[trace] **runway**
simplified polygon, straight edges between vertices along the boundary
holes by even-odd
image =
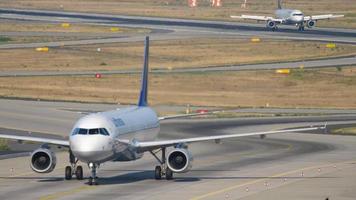
[[[356,195],[354,177],[356,170],[355,160],[356,140],[350,136],[339,136],[320,134],[297,133],[272,135],[262,140],[258,136],[226,141],[219,145],[211,142],[193,144],[189,146],[194,156],[194,162],[192,171],[185,174],[177,174],[174,181],[157,181],[153,179],[153,171],[156,161],[148,154],[141,160],[134,162],[105,164],[99,168],[100,185],[96,187],[86,186],[86,180],[80,181],[75,180],[63,181],[63,167],[67,164],[67,155],[63,152],[58,153],[58,164],[56,170],[50,174],[35,174],[29,168],[28,157],[21,157],[0,160],[0,199],[96,199],[100,198],[113,199],[260,199],[262,195],[266,199],[286,198],[293,199],[324,199],[328,197],[344,197],[341,199],[352,199]],[[160,138],[180,138],[278,129],[283,128],[305,126],[322,122],[327,119],[330,124],[356,123],[356,116],[353,112],[340,114],[347,111],[328,110],[329,114],[322,117],[286,117],[235,119],[203,119],[165,121],[161,127]],[[0,114],[2,131],[12,131],[8,128],[26,130],[33,134],[37,130],[62,136],[66,135],[76,119],[81,116],[81,111],[112,109],[115,105],[28,101],[12,100],[1,100]],[[85,165],[85,176],[89,175]],[[330,187],[326,192],[323,187]],[[313,183],[313,187],[307,186]],[[162,107],[157,109],[166,109]]]
[[[133,16],[113,15],[89,13],[52,11],[11,9],[1,8],[0,11],[0,18],[9,19],[45,21],[60,22],[76,22],[89,23],[107,25],[117,25],[122,26],[147,28],[161,30],[169,30],[174,32],[169,35],[165,33],[163,34],[158,32],[157,35],[160,39],[168,38],[205,36],[209,35],[212,36],[260,36],[264,38],[290,39],[295,40],[304,40],[349,43],[354,44],[356,43],[356,30],[348,29],[322,28],[317,28],[302,32],[295,31],[295,27],[284,27],[276,32],[267,31],[264,24],[252,24],[237,22],[208,21],[200,20],[175,19],[167,18],[143,17]],[[17,46],[1,45],[2,48],[20,48]],[[135,41],[138,39],[134,37],[129,41]],[[98,39],[97,43],[101,43]],[[154,34],[152,38],[155,39]],[[55,44],[49,44],[53,46]]]

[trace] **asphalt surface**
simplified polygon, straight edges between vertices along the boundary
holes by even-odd
[[[262,38],[287,39],[294,40],[334,42],[356,44],[356,30],[346,29],[317,28],[303,32],[296,31],[294,27],[285,26],[276,32],[267,31],[263,24],[249,24],[237,22],[227,22],[177,19],[112,15],[88,13],[68,12],[33,10],[24,10],[0,8],[0,18],[25,21],[29,20],[34,21],[83,23],[107,26],[115,26],[141,28],[147,28],[153,31],[149,34],[152,40],[163,40],[189,38],[214,37],[240,37],[244,38],[254,36],[258,36]],[[249,70],[292,68],[298,68],[302,66],[305,68],[347,66],[356,66],[356,56],[336,58],[290,62],[257,64],[230,66],[212,66],[201,68],[178,69],[168,70],[153,70],[153,73],[167,73],[206,72],[226,71]],[[0,45],[0,49],[25,48],[31,48],[44,46],[53,47],[59,47],[75,45],[102,44],[109,43],[142,41],[144,34],[103,34],[101,37],[96,34],[88,34],[83,38],[76,40],[18,44],[4,44]],[[138,73],[138,70],[114,70],[112,71],[4,71],[0,72],[0,77],[19,76],[57,76],[80,75],[92,75],[97,73],[108,74],[121,74]],[[51,33],[28,32],[24,33],[5,32],[0,35],[42,36]],[[72,33],[67,36],[77,37],[77,33]],[[64,36],[60,33],[52,33],[56,36]]]
[[[142,159],[134,162],[114,163],[106,163],[99,168],[100,186],[93,187],[86,184],[87,180],[79,181],[75,180],[63,181],[64,166],[68,164],[66,152],[57,152],[58,163],[55,171],[49,174],[35,174],[29,168],[28,157],[19,157],[0,160],[0,199],[97,199],[101,198],[110,199],[250,199],[302,199],[324,199],[328,197],[338,199],[352,199],[356,195],[354,177],[356,170],[355,160],[356,140],[350,136],[336,136],[324,134],[313,134],[298,133],[272,135],[262,140],[258,137],[250,137],[233,140],[228,140],[219,145],[212,142],[191,144],[189,147],[195,158],[192,171],[184,174],[177,174],[174,181],[157,181],[153,179],[153,169],[156,163],[153,157],[148,154]],[[15,134],[25,134],[29,131],[35,136],[45,136],[49,133],[59,135],[50,137],[61,137],[66,135],[77,118],[83,115],[82,111],[113,109],[114,105],[10,100],[1,100],[0,121],[1,132],[11,132]],[[331,124],[345,124],[356,123],[356,117],[351,111],[347,114],[339,114],[346,111],[328,110],[329,115],[321,117],[286,117],[238,119],[211,119],[175,120],[162,123],[160,138],[181,138],[222,134],[236,133],[304,126],[323,123],[325,119]],[[83,163],[86,178],[89,174],[87,168]],[[35,131],[44,129],[48,132],[41,133]],[[23,148],[18,144],[17,149]]]

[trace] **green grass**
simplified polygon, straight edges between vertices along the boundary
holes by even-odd
[[[305,75],[305,71],[302,69],[293,69],[292,68],[290,77],[295,80],[304,80]]]
[[[3,139],[0,139],[0,151],[5,151],[10,150],[10,146],[9,148],[7,140]]]
[[[11,41],[11,38],[4,36],[0,36],[0,43],[5,43]]]

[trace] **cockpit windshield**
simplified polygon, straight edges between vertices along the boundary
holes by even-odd
[[[99,134],[99,129],[89,129],[89,135],[95,135]]]
[[[293,16],[303,16],[303,14],[301,13],[294,13]]]
[[[106,130],[108,129],[103,128],[91,129],[87,129],[77,128],[73,130],[72,135],[78,135],[76,134],[83,135],[99,135],[99,134],[101,135],[108,136],[110,135],[108,131]]]

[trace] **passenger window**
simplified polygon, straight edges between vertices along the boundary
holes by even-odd
[[[109,132],[104,128],[100,128],[100,134],[102,135],[109,136]]]
[[[90,129],[89,131],[89,135],[95,135],[99,134],[99,129]]]
[[[88,131],[87,129],[79,129],[79,130],[78,134],[82,135],[86,135]]]

